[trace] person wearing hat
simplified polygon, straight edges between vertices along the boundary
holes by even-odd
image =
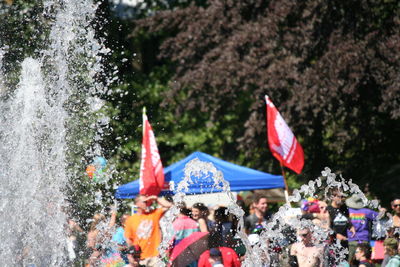
[[[400,262],[399,247],[398,240],[395,238],[387,238],[386,240],[385,238],[384,244],[385,254],[389,255],[390,257],[389,261],[388,262],[385,266],[386,267],[400,267]]]
[[[219,249],[217,248],[211,248],[210,251],[209,263],[210,263],[212,267],[224,267],[224,266],[222,262],[222,255]]]
[[[241,265],[239,258],[235,251],[233,249],[226,247],[214,247],[208,250],[207,250],[200,255],[197,267],[211,267],[222,266],[220,265],[227,267],[240,267]]]
[[[366,199],[365,202],[359,194],[355,194],[348,198],[345,202],[349,210],[349,215],[351,222],[355,229],[355,234],[351,235],[350,231],[348,229],[349,252],[349,262],[352,261],[355,254],[355,251],[358,244],[363,243],[368,244],[371,239],[371,231],[370,231],[372,223],[378,216],[379,214],[383,214],[387,209],[381,208],[379,213],[365,207]]]
[[[241,265],[239,257],[233,249],[228,247],[224,247],[220,246],[220,243],[217,237],[213,235],[209,235],[208,240],[208,245],[209,249],[205,251],[200,255],[197,266],[200,267],[213,267],[214,265],[222,263],[226,267],[240,267]]]

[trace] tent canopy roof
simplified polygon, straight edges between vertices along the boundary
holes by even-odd
[[[243,191],[261,189],[284,188],[284,183],[282,175],[274,175],[245,167],[241,166],[222,160],[201,152],[194,152],[185,158],[169,166],[164,169],[165,181],[169,183],[173,182],[175,189],[185,176],[185,168],[187,163],[191,162],[195,164],[193,160],[199,163],[196,159],[200,160],[200,163],[212,163],[216,170],[222,172],[223,177],[229,184],[231,191]],[[188,190],[183,192],[187,194],[198,194],[216,192],[222,192],[221,188],[215,188],[213,176],[213,172],[204,173],[203,171],[200,173],[195,174],[191,173],[191,179],[193,183],[189,183]],[[139,180],[134,181],[118,187],[115,194],[116,198],[133,198],[139,194]],[[176,191],[162,191],[163,195],[176,193]]]

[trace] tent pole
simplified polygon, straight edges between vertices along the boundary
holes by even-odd
[[[288,197],[289,197],[288,192],[289,194],[288,185],[286,179],[285,173],[284,170],[282,163],[280,163],[281,170],[284,182],[285,188],[284,192],[286,203],[287,204],[290,206],[290,203]]]

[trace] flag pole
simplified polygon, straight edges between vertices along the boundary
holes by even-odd
[[[286,177],[282,163],[280,161],[280,165],[283,178],[285,187],[284,193],[286,202],[290,207],[289,197],[288,192],[289,194],[288,185],[286,179]]]
[[[142,110],[142,125],[143,123],[142,128],[142,133],[144,137],[145,131],[145,116],[147,116],[146,113],[146,107],[144,106]]]

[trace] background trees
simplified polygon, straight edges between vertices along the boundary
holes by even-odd
[[[386,181],[394,182],[398,174],[391,174],[398,168],[400,144],[398,140],[400,111],[399,100],[399,3],[395,1],[301,1],[221,1],[215,0],[201,6],[193,2],[188,5],[158,12],[139,20],[135,20],[131,35],[145,71],[143,77],[148,82],[160,77],[157,90],[154,86],[146,86],[148,92],[158,93],[155,107],[150,108],[164,161],[169,164],[175,155],[185,155],[195,150],[202,150],[235,162],[271,172],[279,173],[278,165],[268,151],[265,130],[265,109],[263,97],[267,93],[279,108],[305,149],[306,161],[304,172],[298,179],[303,181],[315,177],[326,165],[359,183],[376,185]],[[372,186],[373,193],[382,194],[378,187]],[[137,102],[148,101],[143,97]]]

